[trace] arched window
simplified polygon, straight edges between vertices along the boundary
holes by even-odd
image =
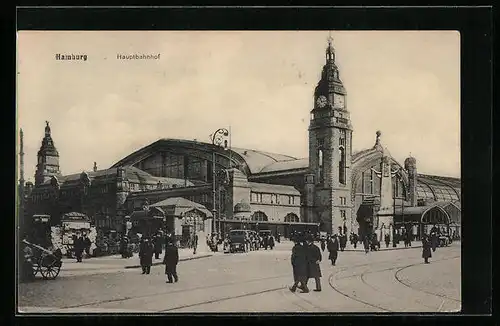
[[[252,219],[254,221],[268,221],[268,217],[267,216],[264,212],[258,211],[254,213],[253,212]]]
[[[346,184],[346,166],[345,161],[346,163],[345,155],[345,151],[343,147],[340,147],[339,150],[339,159],[340,157],[339,166],[339,182],[342,184]]]
[[[284,219],[284,222],[288,223],[293,222],[299,222],[299,218],[296,214],[292,213],[290,213],[286,215]]]
[[[323,171],[324,171],[323,163],[324,158],[323,157],[323,150],[320,148],[318,151],[318,163],[319,181],[321,183],[323,183],[324,179],[324,175]]]

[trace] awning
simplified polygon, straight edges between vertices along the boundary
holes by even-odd
[[[145,210],[135,211],[130,215],[130,219],[133,220],[152,220],[159,219],[163,220],[165,217],[163,210],[159,209],[161,208],[154,208],[147,211]]]
[[[90,220],[87,215],[77,212],[72,212],[64,214],[63,213],[61,220],[64,221],[81,221],[83,220],[89,222]]]
[[[195,202],[186,199],[181,197],[176,197],[170,198],[156,203],[149,206],[150,207],[160,208],[165,214],[165,216],[170,216],[181,217],[188,213],[193,211],[197,211],[203,214],[207,218],[213,217],[212,213],[204,206]]]

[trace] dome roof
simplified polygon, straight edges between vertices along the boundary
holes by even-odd
[[[251,208],[250,204],[249,204],[245,202],[239,202],[241,203],[237,203],[234,207],[234,213],[247,212],[251,212]]]
[[[410,167],[415,167],[416,165],[416,160],[415,158],[410,156],[411,157],[406,158],[404,162],[404,165],[407,170]]]

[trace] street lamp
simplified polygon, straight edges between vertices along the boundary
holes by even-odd
[[[212,158],[212,182],[213,190],[212,188],[213,200],[212,204],[213,208],[213,224],[212,229],[216,231],[216,221],[218,220],[217,216],[216,203],[216,184],[217,180],[216,171],[216,154],[214,148]],[[212,144],[219,147],[223,147],[226,151],[228,148],[228,142],[230,135],[229,131],[224,128],[220,128],[212,134],[211,137]],[[220,229],[220,224],[219,227]]]

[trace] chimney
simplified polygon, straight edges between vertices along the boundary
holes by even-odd
[[[96,172],[97,171],[97,167],[96,162],[94,162],[93,171]]]

